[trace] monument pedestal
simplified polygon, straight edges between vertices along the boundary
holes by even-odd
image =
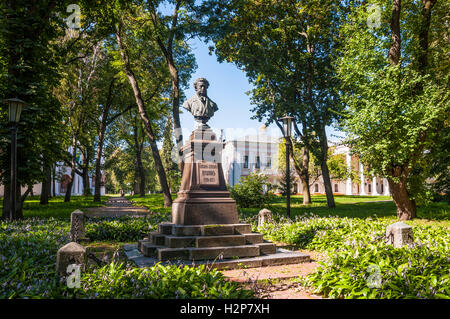
[[[208,126],[205,125],[194,130],[190,137],[188,142],[182,147],[184,165],[181,184],[177,199],[174,200],[172,208],[172,220],[173,224],[188,225],[229,224],[234,224],[238,223],[238,213],[235,201],[230,197],[226,187],[221,161],[221,156],[223,145],[221,141],[216,141],[216,137],[214,133]]]
[[[160,262],[177,260],[181,264],[188,264],[193,261],[199,261],[203,263],[213,262],[215,267],[228,268],[233,268],[245,265],[251,267],[296,263],[310,261],[309,255],[285,251],[279,251],[273,243],[263,240],[262,234],[253,232],[250,224],[239,223],[237,207],[226,188],[221,162],[221,153],[223,145],[221,141],[217,141],[214,133],[206,124],[195,129],[182,149],[184,156],[184,167],[180,189],[172,207],[172,223],[159,223],[157,232],[150,232],[148,238],[138,241],[137,252],[126,252],[140,265],[145,266]]]

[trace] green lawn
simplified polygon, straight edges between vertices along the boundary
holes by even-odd
[[[291,197],[291,218],[299,217],[312,214],[322,217],[330,216],[354,218],[364,219],[368,217],[389,218],[396,219],[396,207],[389,196],[346,196],[348,195],[335,196],[336,209],[328,209],[325,195],[318,195],[312,196],[313,203],[306,206],[302,204],[303,200],[302,196],[296,195]],[[426,223],[433,223],[445,226],[450,227],[450,206],[445,202],[440,202],[418,207],[418,216],[413,222],[419,224]],[[163,208],[163,194],[152,194],[142,198],[137,195],[128,197],[135,205],[147,207],[149,210],[160,213],[164,213],[170,216],[171,208]],[[277,215],[282,216],[286,215],[286,197],[278,197],[268,208]],[[239,208],[240,219],[254,218],[259,212],[260,208]]]
[[[70,218],[70,215],[74,210],[79,209],[83,211],[90,207],[97,207],[102,206],[107,199],[106,195],[101,197],[102,203],[93,203],[93,196],[72,196],[70,202],[66,203],[64,201],[64,196],[58,196],[50,198],[48,205],[40,205],[40,196],[28,196],[24,203],[23,212],[24,217],[41,217]],[[3,206],[3,198],[0,201],[0,210]]]

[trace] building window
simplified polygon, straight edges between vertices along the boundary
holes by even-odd
[[[256,156],[256,161],[255,168],[258,169],[260,168],[260,156]]]
[[[338,188],[338,184],[333,185],[335,186],[335,192],[339,192]]]
[[[317,184],[315,184],[315,192],[318,193],[319,191],[319,185]]]
[[[384,186],[385,185],[381,184],[381,193],[384,193]]]
[[[272,163],[271,158],[272,157],[268,157],[267,159],[267,163],[266,164],[267,168],[271,168]]]
[[[371,184],[369,184],[368,187],[368,192],[371,193],[372,192],[371,188]]]
[[[69,184],[70,178],[71,177],[67,175],[63,175],[63,176],[60,183],[60,193],[66,193],[68,184]]]
[[[248,168],[249,163],[249,159],[248,155],[245,155],[244,158],[244,168]]]

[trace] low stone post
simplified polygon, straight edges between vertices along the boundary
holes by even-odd
[[[269,210],[265,208],[261,210],[260,209],[258,216],[258,227],[262,227],[265,223],[273,223],[273,221],[272,212]]]
[[[70,237],[71,241],[75,242],[79,242],[84,239],[85,239],[84,220],[84,213],[78,209],[71,213],[71,220]]]
[[[86,249],[81,245],[75,242],[70,242],[58,250],[56,260],[56,269],[58,273],[62,276],[67,276],[67,270],[69,265],[73,264],[80,265],[81,268],[83,268],[86,262]]]
[[[414,241],[412,227],[402,222],[397,222],[386,227],[386,232],[387,244],[392,245],[396,248],[404,247],[402,246],[406,245],[411,245]]]

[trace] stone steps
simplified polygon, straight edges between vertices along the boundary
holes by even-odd
[[[149,257],[157,258],[162,261],[178,259],[185,260],[213,260],[230,258],[233,259],[245,257],[253,257],[275,253],[276,249],[275,244],[268,242],[264,242],[262,234],[258,233],[252,233],[250,224],[201,225],[179,225],[168,223],[162,223],[158,225],[158,231],[149,233],[148,238],[138,241],[138,249],[144,256]]]

